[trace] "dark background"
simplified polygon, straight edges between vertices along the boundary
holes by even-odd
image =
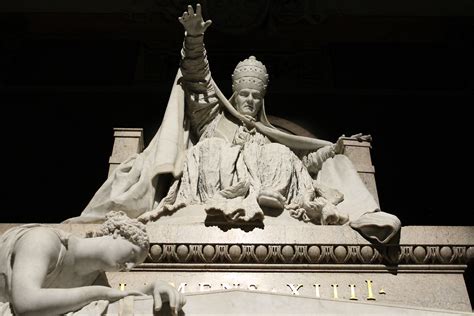
[[[472,122],[469,107],[473,102],[473,58],[474,20],[470,11],[460,3],[449,8],[425,7],[388,4],[379,7],[362,3],[337,7],[329,2],[296,1],[204,1],[204,14],[214,22],[205,36],[213,76],[223,90],[230,96],[230,75],[237,62],[253,54],[266,64],[270,75],[270,84],[266,99],[267,112],[299,124],[321,138],[334,141],[342,134],[364,133],[373,135],[373,160],[382,209],[398,215],[404,225],[473,225],[470,216],[471,177],[470,134]],[[148,141],[159,126],[178,64],[183,35],[182,27],[176,19],[186,7],[184,1],[149,2],[131,1],[128,7],[116,8],[102,0],[103,8],[89,7],[84,3],[62,9],[44,1],[42,7],[5,7],[1,13],[0,87],[2,110],[4,177],[1,222],[58,222],[79,214],[106,177],[113,139],[112,127],[143,127]]]
[[[202,1],[205,17],[214,21],[205,36],[213,76],[225,93],[230,96],[230,75],[238,62],[253,54],[267,65],[271,82],[266,98],[267,113],[294,121],[321,138],[334,141],[342,134],[350,135],[359,132],[373,135],[372,156],[382,210],[398,215],[404,225],[472,225],[472,182],[471,133],[473,123],[469,107],[473,104],[474,8],[472,1],[433,1],[428,8],[423,1],[374,3],[379,2],[291,1]],[[0,5],[0,100],[2,115],[2,208],[0,222],[35,222],[56,223],[79,214],[106,178],[113,139],[112,127],[143,127],[148,142],[158,129],[178,65],[183,36],[182,26],[176,21],[188,2],[167,0],[119,2],[103,0],[93,2],[81,1],[29,3],[5,1]]]

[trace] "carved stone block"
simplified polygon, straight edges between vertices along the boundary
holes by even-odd
[[[121,163],[134,154],[142,152],[144,147],[143,136],[143,128],[114,128],[114,143],[112,153],[109,160],[109,176],[115,168]]]

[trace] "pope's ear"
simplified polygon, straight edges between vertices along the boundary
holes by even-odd
[[[231,104],[235,107],[235,98],[237,94],[238,93],[234,91],[230,98],[228,99]]]

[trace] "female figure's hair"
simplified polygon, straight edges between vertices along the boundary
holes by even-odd
[[[86,235],[87,238],[92,237],[96,237],[112,235],[116,234],[116,233],[132,243],[142,248],[149,248],[149,240],[145,225],[137,220],[129,218],[124,212],[120,211],[112,211],[106,214],[106,221],[100,225],[97,231],[92,232],[88,232]]]

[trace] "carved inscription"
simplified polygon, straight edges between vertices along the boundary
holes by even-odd
[[[177,290],[182,293],[186,293],[198,291],[202,292],[214,290],[225,290],[240,289],[256,291],[273,292],[277,292],[295,295],[296,296],[301,295],[302,288],[303,289],[314,287],[315,291],[314,292],[314,297],[319,298],[326,297],[324,298],[341,299],[358,300],[356,292],[357,285],[352,283],[347,285],[347,288],[340,288],[338,283],[333,283],[323,287],[318,283],[314,283],[310,285],[303,284],[287,283],[278,290],[274,288],[260,288],[258,284],[252,283],[245,284],[237,282],[232,282],[213,284],[209,282],[205,282],[194,284],[190,284],[183,282],[178,285]],[[373,289],[373,281],[369,279],[365,280],[366,288],[366,300],[372,301],[376,300]],[[378,294],[383,295],[387,294],[382,286]],[[125,286],[125,283],[120,283],[120,287]],[[326,295],[321,295],[323,291]]]

